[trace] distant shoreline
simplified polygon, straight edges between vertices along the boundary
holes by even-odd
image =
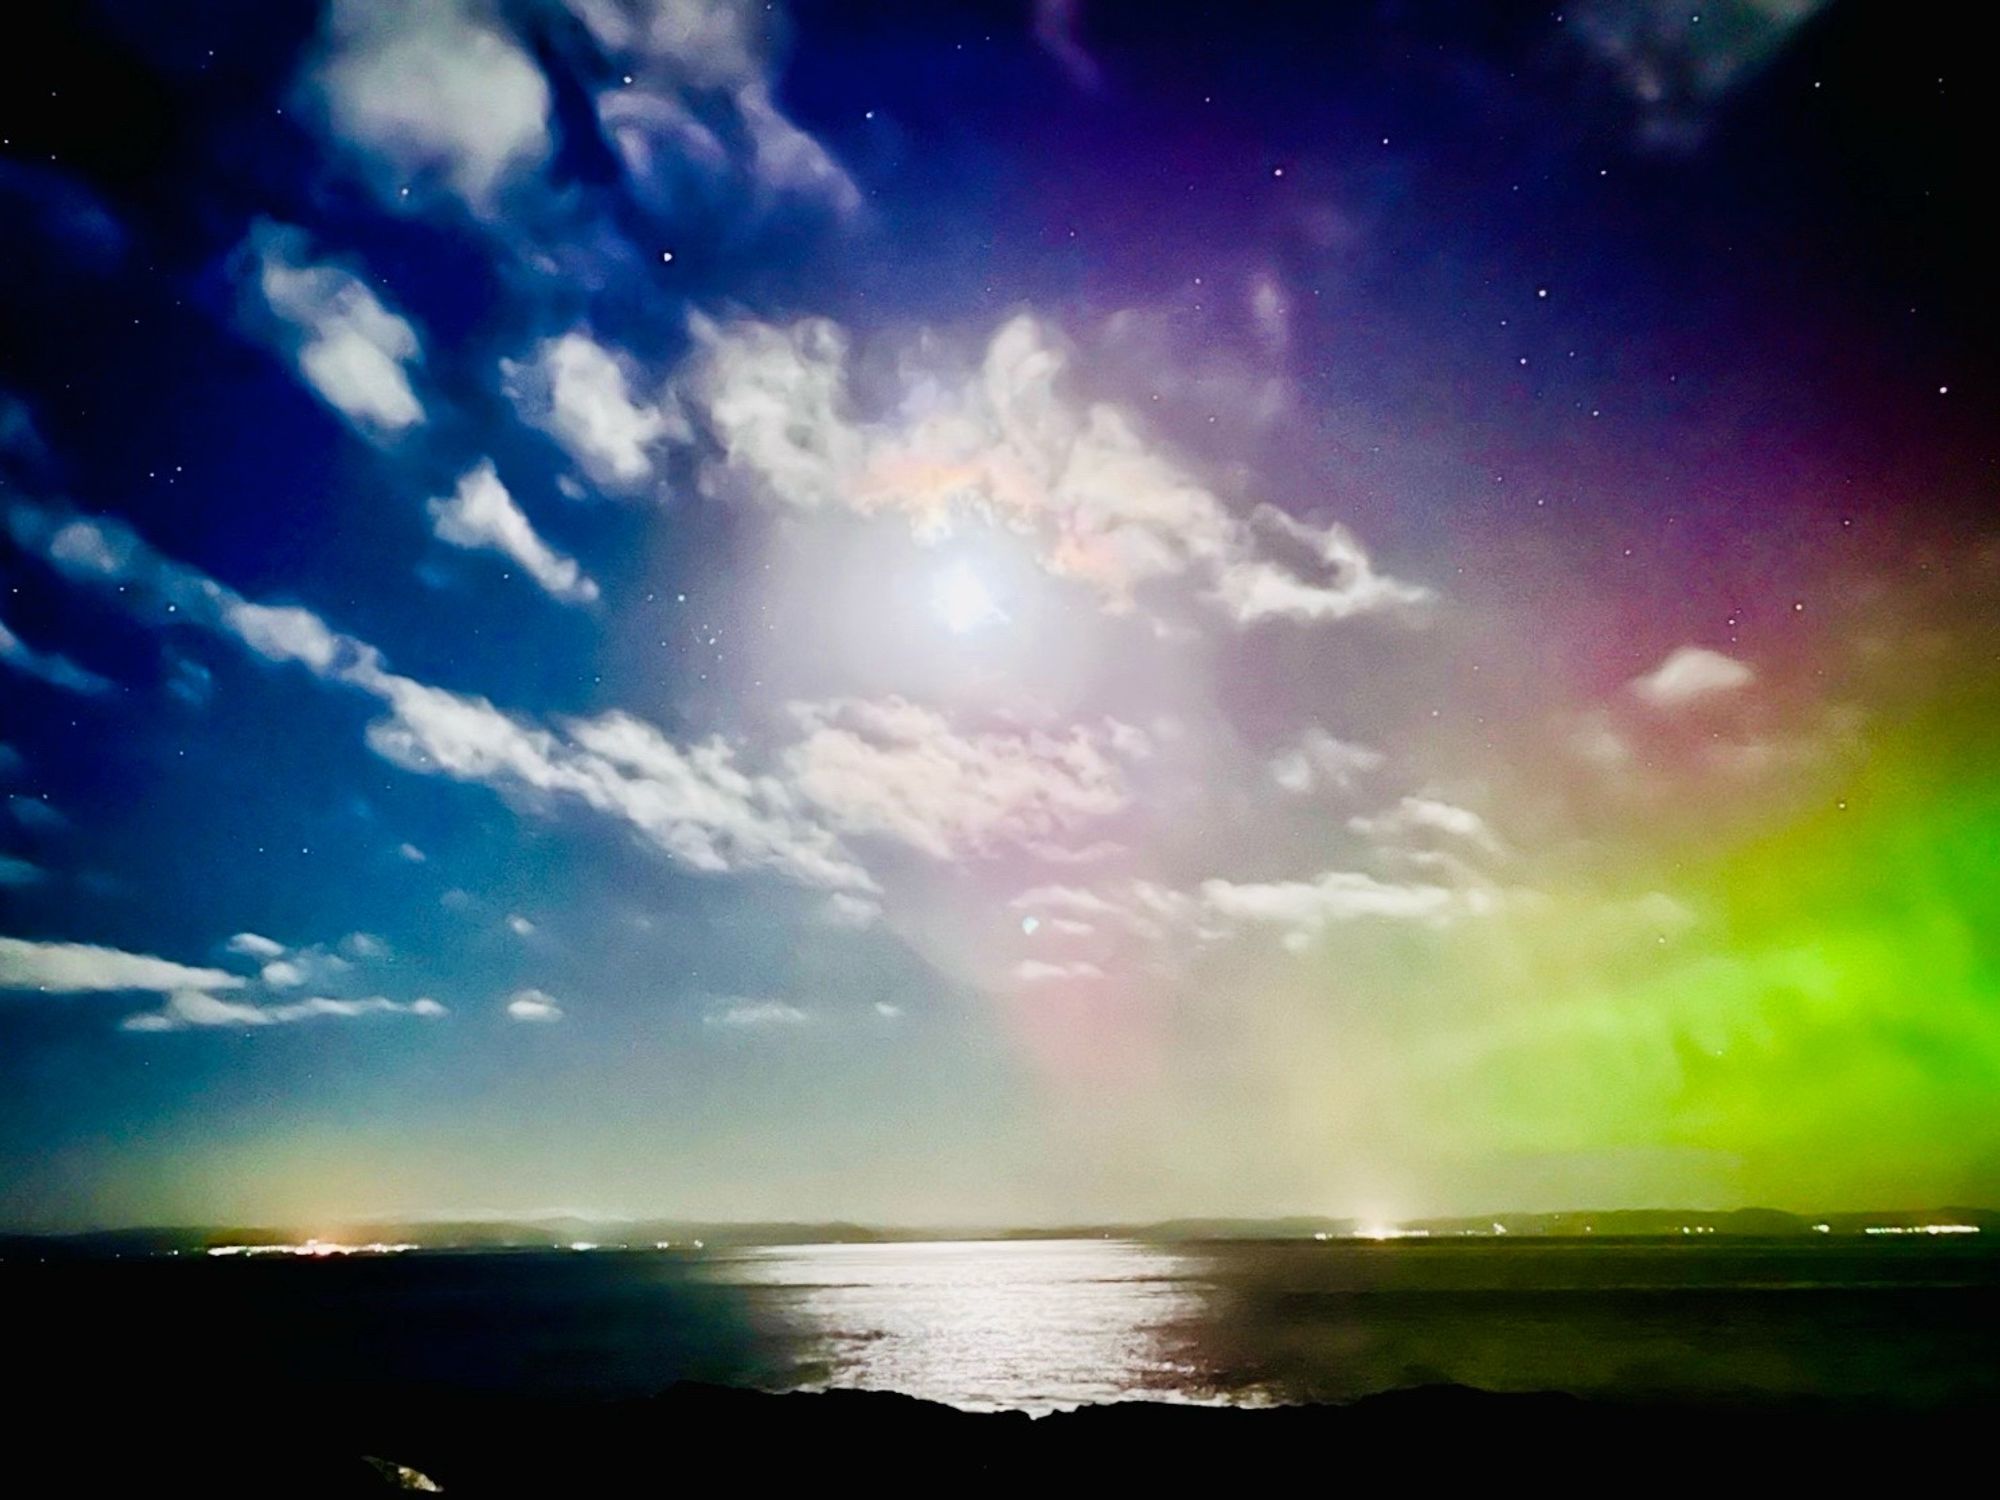
[[[375,1253],[456,1250],[694,1251],[779,1246],[1116,1240],[1158,1245],[1301,1241],[1457,1243],[1519,1239],[1605,1243],[1707,1239],[1796,1241],[1917,1236],[2000,1242],[2000,1209],[1949,1206],[1922,1210],[1841,1211],[1814,1215],[1756,1207],[1731,1210],[1661,1209],[1515,1213],[1388,1222],[1353,1218],[1183,1219],[1126,1224],[1006,1227],[873,1226],[840,1221],[711,1223],[685,1221],[560,1218],[360,1222],[315,1232],[281,1225],[189,1225],[60,1231],[0,1232],[0,1260],[66,1254],[115,1256],[217,1253]]]

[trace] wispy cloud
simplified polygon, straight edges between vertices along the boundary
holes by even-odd
[[[811,1020],[806,1012],[793,1005],[777,1000],[739,999],[726,1002],[704,1013],[704,1023],[712,1026],[744,1030],[800,1026]]]
[[[113,686],[109,680],[76,664],[67,657],[58,653],[38,651],[24,642],[0,620],[0,661],[27,675],[64,690],[88,696],[100,695],[109,692]]]
[[[1382,766],[1386,757],[1367,746],[1341,741],[1317,724],[1309,727],[1296,743],[1281,750],[1270,762],[1269,769],[1273,781],[1285,791],[1304,796],[1321,787],[1343,790],[1351,787],[1359,776]]]
[[[491,461],[483,461],[461,476],[452,495],[431,500],[428,508],[435,534],[450,545],[471,550],[492,550],[513,560],[534,581],[555,598],[572,603],[592,603],[600,596],[597,584],[583,573],[576,561],[555,551],[542,539],[500,480]]]
[[[1062,733],[1006,730],[966,733],[933,710],[893,697],[877,701],[845,700],[792,706],[803,736],[782,755],[788,785],[844,832],[892,837],[938,859],[1051,837],[1120,810],[1130,799],[1117,746],[1130,726],[1074,727]]]
[[[390,439],[423,422],[427,414],[412,385],[409,371],[421,358],[420,343],[411,323],[388,309],[356,274],[331,262],[312,263],[305,254],[305,236],[297,230],[264,222],[251,231],[250,250],[255,262],[257,290],[270,319],[258,320],[271,338],[294,361],[302,380],[361,434],[377,442]]]
[[[257,1004],[225,998],[200,990],[174,992],[161,1009],[129,1015],[121,1023],[122,1029],[139,1032],[160,1032],[199,1028],[245,1028],[279,1026],[314,1020],[351,1019],[390,1014],[432,1019],[447,1014],[445,1006],[427,996],[405,1003],[377,995],[358,998],[313,997],[273,1004]]]
[[[552,1023],[564,1019],[565,1011],[551,995],[539,989],[527,988],[512,993],[505,1005],[505,1012],[512,1020],[530,1023]]]
[[[192,966],[154,956],[84,943],[33,941],[0,936],[0,989],[53,993],[214,991],[240,989],[248,982],[241,976],[217,969]]]

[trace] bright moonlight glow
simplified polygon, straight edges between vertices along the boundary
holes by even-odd
[[[953,634],[964,634],[983,626],[1000,622],[1006,619],[983,580],[966,565],[962,563],[951,566],[938,576],[932,592],[932,607],[941,621]]]

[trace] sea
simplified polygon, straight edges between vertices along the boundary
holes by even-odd
[[[1378,1391],[1448,1382],[1488,1389],[1725,1402],[1814,1397],[1917,1410],[2000,1398],[2000,1249],[1978,1236],[1954,1243],[1851,1238],[1678,1242],[1589,1240],[1282,1241],[1155,1244],[1109,1239],[412,1253],[343,1257],[155,1257],[0,1264],[0,1305],[14,1369],[42,1380],[213,1392],[225,1416],[233,1390],[286,1391],[302,1403],[369,1392],[562,1398],[643,1396],[686,1378],[790,1391],[846,1387],[895,1391],[968,1409],[1044,1412],[1088,1403],[1146,1400],[1258,1405],[1355,1399]]]

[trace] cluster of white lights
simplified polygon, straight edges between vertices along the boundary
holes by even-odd
[[[314,1258],[405,1253],[419,1249],[418,1244],[407,1242],[371,1242],[363,1244],[350,1244],[309,1239],[298,1244],[224,1245],[209,1247],[206,1252],[211,1257],[246,1256],[288,1256]]]
[[[1964,1224],[1926,1224],[1902,1226],[1865,1226],[1864,1233],[1871,1235],[1904,1235],[1913,1234],[1936,1235],[1953,1235],[1976,1234],[1981,1233],[1981,1226]]]

